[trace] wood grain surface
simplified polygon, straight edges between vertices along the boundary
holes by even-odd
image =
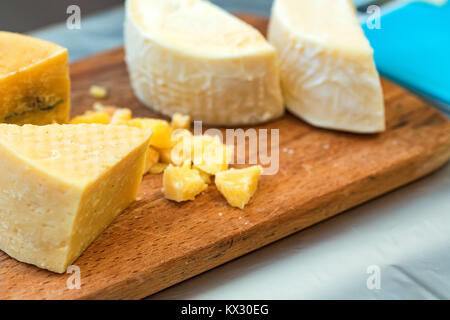
[[[395,189],[430,173],[447,162],[450,156],[450,123],[446,117],[410,93],[383,79],[387,116],[387,132],[376,135],[360,135],[317,129],[288,114],[281,119],[259,127],[280,130],[280,150],[287,149],[292,152],[280,152],[280,169],[278,175],[262,177],[258,191],[245,210],[231,208],[213,185],[194,201],[180,204],[165,200],[161,191],[162,175],[148,175],[144,178],[138,198],[82,255],[75,263],[81,269],[81,289],[68,290],[66,283],[70,274],[59,275],[18,262],[0,252],[0,299],[135,299],[142,298],[215,267]],[[94,84],[107,87],[111,95],[103,102],[133,109],[135,116],[158,116],[142,106],[135,97],[130,87],[122,49],[116,49],[71,65],[73,116],[91,108],[94,101],[88,94],[89,87]],[[265,32],[267,19],[246,16],[242,17]]]

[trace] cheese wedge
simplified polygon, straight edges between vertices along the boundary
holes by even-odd
[[[14,33],[0,32],[0,122],[8,123],[23,124],[29,123],[39,125],[54,123],[65,123],[69,120],[70,106],[70,85],[68,63],[68,50],[52,43],[39,39]]]
[[[273,7],[269,30],[269,40],[279,51],[281,63],[281,78],[283,94],[288,110],[308,122],[319,127],[364,133],[385,131],[385,119],[383,95],[379,77],[373,59],[373,51],[360,26],[351,0],[276,0]]]
[[[199,0],[128,0],[126,6],[125,39],[126,58],[132,85],[137,96],[148,107],[170,116],[177,112],[191,116],[193,120],[200,120],[212,125],[243,125],[264,122],[281,116],[284,111],[279,80],[279,70],[276,51],[256,29],[207,1]]]
[[[0,249],[17,260],[62,274],[66,269],[89,245],[136,197],[139,185],[141,181],[145,158],[151,135],[150,131],[124,126],[82,124],[78,125],[55,125],[39,126],[27,125],[21,126],[0,124]]]

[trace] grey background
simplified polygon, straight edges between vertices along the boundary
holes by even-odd
[[[0,30],[12,31],[21,33],[33,30],[50,24],[63,22],[67,18],[66,11],[67,7],[72,4],[79,5],[82,10],[82,13],[87,15],[104,10],[112,6],[122,4],[124,0],[0,0]]]
[[[50,24],[63,22],[66,18],[66,8],[70,5],[74,4],[80,6],[83,15],[89,15],[104,10],[113,6],[121,5],[125,0],[0,0],[0,30],[4,30],[18,32],[27,32]],[[241,11],[252,12],[262,14],[268,14],[271,6],[272,0],[252,0],[248,1],[236,0],[213,0],[213,2],[234,11]]]

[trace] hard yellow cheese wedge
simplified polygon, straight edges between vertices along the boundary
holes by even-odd
[[[50,42],[18,34],[6,32],[0,32],[0,122],[8,123],[23,124],[27,123],[41,125],[53,123],[65,123],[69,120],[70,106],[70,85],[68,63],[68,53],[66,49]]]
[[[258,180],[263,170],[261,166],[254,166],[243,169],[231,169],[217,173],[215,179],[215,183],[219,191],[226,199],[231,206],[243,209],[257,190]]]
[[[0,249],[18,260],[38,266],[61,274],[111,222],[135,199],[142,176],[145,158],[152,132],[126,126],[84,125],[73,125],[21,126],[0,124]]]
[[[361,28],[357,19],[353,2],[349,0],[276,0],[273,7],[269,30],[269,40],[278,49],[281,61],[281,76],[282,88],[287,107],[292,112],[306,121],[319,127],[364,133],[371,133],[385,130],[384,101],[379,77],[373,59],[373,51]]]
[[[126,59],[132,86],[138,98],[147,106],[166,115],[170,116],[177,112],[189,115],[195,120],[201,120],[208,124],[225,126],[252,124],[269,121],[282,115],[284,110],[279,81],[279,68],[276,51],[256,29],[207,1],[199,0],[128,0],[126,7],[125,38]]]

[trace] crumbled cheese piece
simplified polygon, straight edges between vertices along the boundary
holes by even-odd
[[[110,119],[109,115],[105,112],[101,111],[88,111],[82,115],[73,118],[70,122],[72,124],[83,124],[81,123],[90,124],[108,124],[110,123]]]
[[[143,118],[135,118],[128,121],[128,125],[144,129],[152,129],[153,133],[150,144],[155,147],[163,149],[170,148],[173,146],[172,137],[172,133],[173,131],[170,125],[167,121],[159,119]]]
[[[94,85],[90,87],[90,91],[89,91],[91,96],[97,99],[102,99],[107,97],[108,93],[107,89],[103,87],[95,85]]]
[[[160,163],[158,162],[149,169],[149,173],[152,174],[160,174],[164,172],[164,171],[168,166],[168,164],[164,163]]]
[[[205,183],[207,184],[211,184],[211,178],[210,174],[207,173],[200,169],[196,168],[194,169],[197,170],[199,172],[200,176]]]
[[[263,170],[261,166],[253,166],[245,169],[231,169],[217,173],[215,179],[215,183],[219,191],[226,199],[231,206],[243,209],[250,200],[256,191],[258,184],[258,180]]]
[[[116,110],[111,118],[111,120],[110,124],[119,125],[126,125],[128,121],[130,121],[132,118],[132,111],[129,109],[123,108],[125,109],[118,109]]]
[[[191,117],[187,115],[184,115],[180,113],[175,113],[172,117],[171,125],[174,130],[177,129],[185,129],[189,130],[190,128],[191,121]]]
[[[148,151],[147,151],[144,169],[144,174],[145,174],[150,171],[150,169],[158,163],[160,156],[159,152],[155,149],[153,147],[149,147]]]
[[[105,112],[109,117],[113,117],[114,114],[119,108],[115,106],[103,105],[103,104],[99,102],[95,102],[93,105],[93,107],[94,111],[103,112]]]
[[[224,145],[217,136],[201,135],[203,136],[194,136],[192,142],[192,150],[194,167],[199,169],[211,175],[214,175],[220,172],[228,169],[228,166],[232,159],[233,149],[231,146]]]
[[[176,167],[169,165],[164,172],[163,177],[163,193],[166,198],[177,202],[181,202],[190,200],[194,200],[197,195],[206,190],[208,186],[201,177],[199,171],[191,168],[189,164],[180,167]]]

